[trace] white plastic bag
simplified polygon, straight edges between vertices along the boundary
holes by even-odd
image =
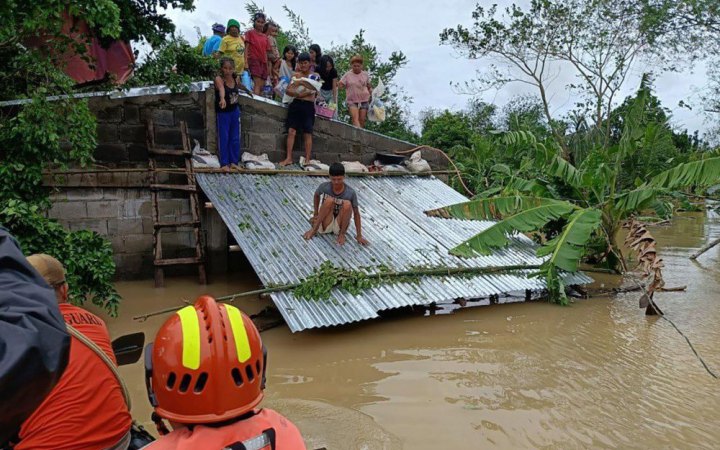
[[[385,87],[381,79],[373,90],[368,112],[367,119],[373,122],[383,122],[386,117],[385,112],[385,108],[381,98],[385,90]]]
[[[429,164],[426,160],[422,159],[420,149],[412,154],[408,161],[404,162],[411,173],[420,173],[432,171]]]

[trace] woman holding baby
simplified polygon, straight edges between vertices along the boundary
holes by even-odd
[[[288,135],[287,140],[286,159],[280,162],[282,167],[293,163],[292,152],[297,132],[302,131],[303,135],[306,161],[311,160],[312,144],[312,136],[315,118],[315,99],[321,85],[318,74],[310,73],[310,54],[301,52],[297,60],[296,70],[285,94],[293,98],[292,102],[288,105],[287,121]]]

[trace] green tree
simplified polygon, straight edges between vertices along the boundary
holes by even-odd
[[[471,147],[474,134],[473,127],[470,117],[463,112],[452,112],[448,110],[440,111],[429,110],[425,112],[422,121],[422,128],[421,143],[439,149],[447,151],[456,146]]]
[[[502,66],[490,64],[477,81],[479,89],[496,88],[515,82],[526,84],[536,88],[548,124],[566,159],[572,157],[563,124],[554,117],[548,89],[557,77],[558,70],[574,75],[575,81],[566,87],[577,93],[582,112],[591,126],[604,131],[605,141],[609,140],[608,117],[614,107],[618,94],[631,73],[637,60],[651,54],[658,58],[670,59],[670,55],[654,52],[636,0],[532,0],[529,7],[525,8],[514,4],[501,12],[495,6],[488,8],[477,5],[473,13],[473,25],[469,28],[461,25],[446,29],[441,34],[441,42],[452,46],[472,59],[501,60]]]
[[[670,199],[682,189],[692,187],[708,187],[720,182],[720,157],[714,154],[700,160],[682,164],[648,178],[631,190],[622,188],[623,165],[647,145],[650,138],[655,146],[659,139],[664,146],[672,139],[669,133],[653,136],[654,125],[664,126],[650,121],[647,116],[648,89],[642,89],[629,106],[622,124],[622,134],[617,144],[606,147],[596,147],[577,168],[562,157],[562,151],[555,141],[548,146],[538,142],[532,134],[523,131],[506,133],[503,138],[507,143],[525,144],[535,155],[529,168],[518,173],[506,172],[502,188],[467,202],[430,211],[430,215],[468,219],[496,219],[500,221],[452,249],[451,253],[461,256],[485,255],[495,249],[505,247],[515,232],[544,234],[544,244],[538,250],[538,256],[547,257],[538,274],[545,278],[551,299],[562,304],[567,303],[561,271],[576,272],[581,259],[589,256],[617,270],[625,270],[625,260],[616,238],[623,221],[652,208],[662,217],[672,213]],[[543,174],[531,179],[524,174]]]
[[[191,82],[212,79],[218,74],[218,61],[210,56],[203,56],[201,48],[191,46],[182,36],[172,35],[160,44],[153,48],[152,52],[146,56],[144,63],[135,71],[133,76],[127,83],[125,87],[157,85],[166,85],[174,92],[187,91]]]
[[[0,224],[10,230],[18,239],[25,253],[45,252],[56,257],[66,266],[73,302],[82,303],[87,299],[116,314],[120,299],[112,284],[115,269],[110,242],[95,233],[88,231],[69,232],[46,215],[50,204],[47,189],[42,186],[43,172],[49,168],[64,168],[71,164],[85,166],[91,162],[96,143],[96,122],[88,107],[87,100],[74,98],[74,82],[63,73],[65,52],[69,48],[82,55],[87,48],[87,36],[68,37],[62,32],[67,16],[83,19],[101,40],[117,38],[145,40],[158,45],[174,26],[158,9],[168,7],[192,8],[192,1],[158,1],[106,0],[66,2],[22,2],[11,0],[0,5],[0,79],[0,99],[29,98],[30,102],[0,111],[0,170]],[[29,39],[34,39],[35,45],[25,46]],[[59,95],[59,99],[49,100],[51,95]]]

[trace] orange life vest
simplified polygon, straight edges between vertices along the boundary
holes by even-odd
[[[239,445],[246,442],[257,441],[265,433],[267,437],[275,439],[275,450],[306,450],[302,436],[294,424],[278,413],[270,409],[261,409],[249,418],[238,421],[222,427],[211,427],[203,425],[194,425],[192,429],[183,427],[175,430],[143,448],[143,450],[194,450],[198,449],[219,450],[226,448],[246,448]],[[269,444],[264,447],[253,447],[248,444],[247,448],[270,448]]]

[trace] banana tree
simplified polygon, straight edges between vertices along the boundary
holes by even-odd
[[[647,127],[639,127],[630,114],[619,144],[608,148],[597,148],[577,167],[565,160],[559,148],[549,148],[535,141],[531,134],[520,132],[506,134],[504,138],[513,141],[523,140],[535,147],[537,167],[545,174],[544,181],[540,179],[528,180],[514,174],[501,191],[493,195],[425,212],[429,215],[447,218],[484,220],[493,219],[498,221],[485,230],[451,249],[452,254],[467,257],[490,254],[493,250],[505,247],[513,233],[539,233],[552,222],[562,224],[561,228],[538,248],[537,255],[546,258],[537,275],[545,278],[550,299],[561,304],[568,304],[561,271],[576,272],[582,259],[597,249],[596,242],[601,241],[603,250],[594,260],[608,262],[611,267],[622,272],[626,271],[625,260],[616,239],[619,229],[627,219],[652,209],[660,216],[667,217],[672,213],[672,196],[681,194],[682,189],[707,187],[720,183],[720,156],[716,153],[697,161],[682,164],[658,174],[631,190],[620,188],[619,179],[624,159],[638,151],[652,149],[654,136],[648,136]]]

